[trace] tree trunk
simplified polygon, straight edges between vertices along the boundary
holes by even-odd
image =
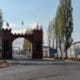
[[[59,41],[59,45],[60,53],[61,54],[60,59],[62,59],[62,50],[61,41]]]
[[[54,47],[54,38],[53,40],[53,49]]]
[[[67,49],[65,49],[66,55],[66,57],[64,58],[68,59]]]
[[[59,58],[58,53],[58,40],[56,38],[56,46],[57,52],[56,55],[57,53],[57,58]]]

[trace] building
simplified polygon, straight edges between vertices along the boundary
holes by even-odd
[[[76,58],[74,57],[80,58],[80,41],[72,43],[71,47],[68,49],[68,57],[71,58],[71,57],[74,58]]]
[[[43,46],[43,57],[50,57],[49,51],[49,47],[47,46]]]

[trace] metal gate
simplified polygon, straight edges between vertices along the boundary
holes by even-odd
[[[31,59],[32,57],[32,53],[31,55],[32,52],[30,50],[26,49],[13,49],[12,54],[13,52],[13,59]]]

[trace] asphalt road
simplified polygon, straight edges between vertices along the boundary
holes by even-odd
[[[80,62],[75,62],[74,64],[74,62],[70,64],[68,64],[68,62],[64,64],[60,64],[56,65],[58,64],[48,65],[14,65],[10,67],[6,68],[0,69],[0,80],[80,80]]]

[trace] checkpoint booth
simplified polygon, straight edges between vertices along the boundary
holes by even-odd
[[[50,57],[54,57],[57,56],[57,49],[51,48],[50,49]]]

